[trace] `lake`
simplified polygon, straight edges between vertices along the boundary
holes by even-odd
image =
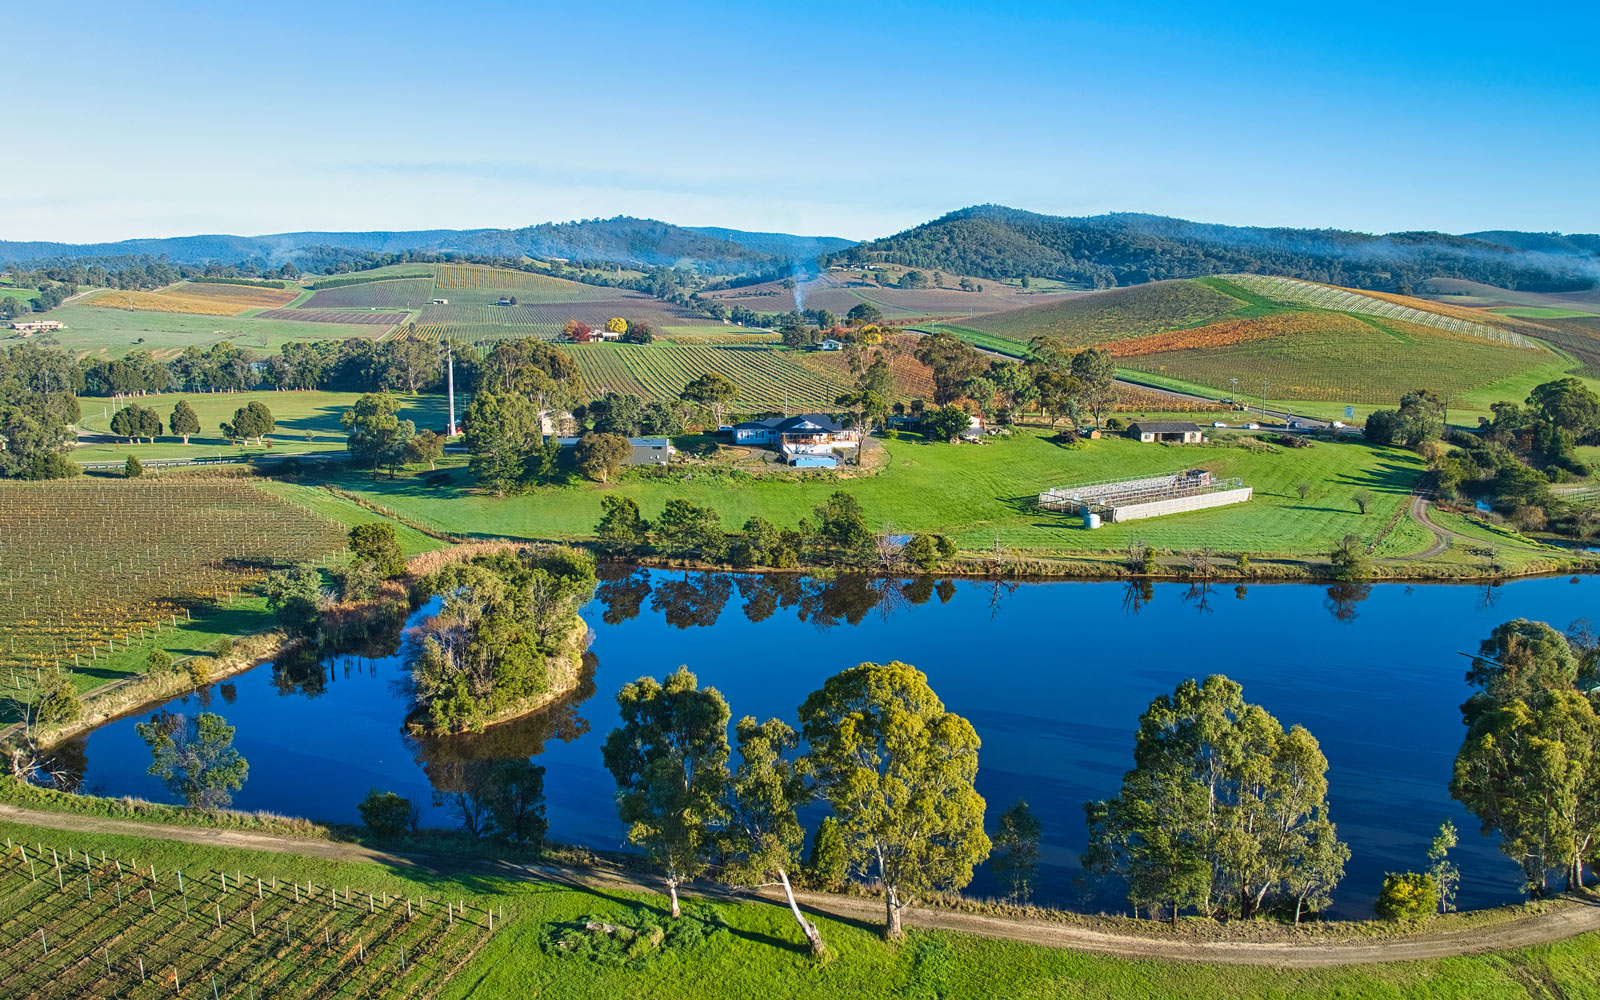
[[[1364,918],[1386,871],[1423,868],[1428,843],[1443,818],[1460,829],[1461,906],[1476,907],[1519,899],[1520,873],[1448,794],[1452,762],[1464,734],[1458,708],[1468,695],[1465,657],[1495,625],[1518,616],[1544,620],[1563,630],[1598,606],[1600,579],[1528,579],[1499,585],[1223,585],[1201,590],[1180,583],[904,581],[690,573],[603,567],[600,591],[583,613],[593,630],[589,682],[556,710],[474,737],[424,745],[404,735],[399,657],[346,655],[265,665],[164,706],[189,713],[208,706],[237,727],[236,744],[251,766],[234,806],[355,823],[357,802],[372,788],[396,791],[425,806],[425,823],[446,826],[451,817],[431,799],[433,784],[462,758],[531,756],[544,766],[551,839],[603,848],[624,846],[599,745],[618,721],[613,696],[626,681],[687,666],[727,696],[734,716],[780,717],[794,725],[799,704],[832,673],[862,661],[903,660],[922,668],[949,709],[970,719],[983,741],[978,782],[993,821],[1015,798],[1026,798],[1044,823],[1039,902],[1116,911],[1118,894],[1084,881],[1077,859],[1086,842],[1083,802],[1115,794],[1131,759],[1136,721],[1149,702],[1185,678],[1224,672],[1285,725],[1303,724],[1317,737],[1329,761],[1330,814],[1353,852],[1332,913]],[[61,749],[61,759],[82,772],[89,792],[171,800],[159,780],[145,774],[150,754],[133,728],[151,712],[111,722]],[[992,893],[986,871],[969,891]]]

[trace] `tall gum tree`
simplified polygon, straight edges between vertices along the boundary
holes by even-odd
[[[682,666],[662,683],[648,676],[624,686],[616,697],[623,724],[609,734],[602,749],[604,764],[616,780],[618,815],[629,826],[628,840],[644,849],[663,870],[674,920],[681,915],[678,888],[705,870],[725,818],[723,798],[728,782],[729,747],[727,733],[730,712],[724,697],[714,688],[700,689],[695,675]]]
[[[886,911],[885,937],[902,938],[902,910],[921,894],[936,890],[957,890],[970,882],[974,867],[987,856],[991,844],[984,830],[984,799],[974,790],[980,740],[968,720],[947,711],[919,669],[896,660],[887,664],[865,663],[832,676],[800,708],[803,734],[809,746],[808,763],[843,830],[853,868],[877,877],[884,891]]]
[[[728,786],[726,842],[728,853],[725,875],[732,884],[753,887],[780,886],[792,914],[815,956],[823,954],[826,948],[816,924],[806,919],[795,900],[789,873],[799,869],[799,854],[805,834],[797,816],[797,809],[811,799],[806,760],[793,758],[798,745],[797,735],[789,725],[775,718],[759,724],[749,715],[738,722],[735,733],[741,760]]]

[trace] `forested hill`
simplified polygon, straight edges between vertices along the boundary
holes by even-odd
[[[471,255],[552,257],[648,266],[692,264],[717,274],[736,274],[768,270],[779,260],[809,258],[850,245],[848,241],[825,237],[794,236],[723,229],[697,230],[652,220],[618,217],[503,229],[349,232],[298,232],[249,237],[214,235],[129,240],[112,243],[82,244],[0,241],[0,261],[20,263],[145,255],[167,258],[175,264],[236,264],[252,260],[276,265],[293,262],[300,266],[311,248],[338,248],[359,252],[398,253],[407,251],[458,252]]]
[[[1374,235],[1336,230],[1273,229],[1204,224],[1153,215],[1121,214],[1074,218],[1044,215],[999,206],[987,205],[964,209],[890,237],[860,244],[830,256],[832,263],[882,262],[992,278],[1049,277],[1101,287],[1220,273],[1246,272],[1295,277],[1358,288],[1404,290],[1428,277],[1461,278],[1507,288],[1544,291],[1587,289],[1600,280],[1600,238],[1589,236],[1553,237],[1549,234],[1487,233],[1469,237],[1427,232]],[[1527,246],[1512,245],[1511,237],[1524,237]]]

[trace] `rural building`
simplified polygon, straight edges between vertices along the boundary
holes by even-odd
[[[1196,423],[1184,421],[1145,421],[1129,424],[1128,435],[1136,440],[1147,443],[1167,443],[1190,444],[1202,443],[1204,439],[1203,432]]]
[[[859,433],[848,429],[828,414],[810,413],[787,417],[770,417],[763,420],[743,422],[733,427],[734,443],[774,448],[785,462],[796,467],[836,467],[838,463],[834,449],[859,447]]]
[[[631,437],[627,439],[633,450],[627,464],[635,466],[652,465],[664,466],[668,464],[672,455],[677,453],[667,437]],[[563,447],[574,447],[580,438],[572,436],[557,437],[558,444]]]
[[[623,333],[619,331],[612,331],[601,328],[592,330],[592,334],[595,339],[603,341],[620,341],[623,337]]]
[[[837,351],[842,349],[844,345],[842,341],[832,338],[828,338],[819,341],[816,345],[817,349],[823,351]]]
[[[511,299],[507,296],[501,296],[497,301],[496,305],[504,306],[508,306],[512,304]]]
[[[439,305],[448,305],[449,301],[447,298],[433,298],[430,304]]]
[[[1168,475],[1087,483],[1050,489],[1039,494],[1036,504],[1039,509],[1082,515],[1084,527],[1095,528],[1102,522],[1122,522],[1245,502],[1252,498],[1253,490],[1238,479],[1217,479],[1209,471],[1192,469]]]
[[[10,323],[10,328],[17,331],[32,332],[50,331],[64,329],[65,323],[55,320],[31,320],[29,321],[14,321]]]

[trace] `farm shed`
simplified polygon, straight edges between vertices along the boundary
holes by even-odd
[[[19,331],[38,332],[65,329],[65,323],[55,320],[33,320],[31,321],[14,321],[10,323],[10,328]]]
[[[433,298],[430,304],[439,305],[448,305],[449,302],[448,298]]]
[[[842,342],[836,339],[828,338],[818,342],[816,346],[818,350],[825,351],[836,351],[841,350],[844,346]]]
[[[1202,430],[1196,423],[1185,421],[1144,421],[1131,423],[1128,430],[1129,436],[1144,443],[1172,443],[1187,444],[1202,443],[1204,439]]]
[[[1101,521],[1122,522],[1245,502],[1252,498],[1253,490],[1238,479],[1217,479],[1209,471],[1193,469],[1162,476],[1103,481],[1054,488],[1039,494],[1036,504],[1039,509],[1083,515],[1085,526],[1094,527]]]
[[[628,464],[634,466],[651,465],[666,466],[676,451],[667,437],[629,437],[628,441],[632,449]],[[580,438],[567,436],[557,438],[558,444],[563,447],[574,447]]]

